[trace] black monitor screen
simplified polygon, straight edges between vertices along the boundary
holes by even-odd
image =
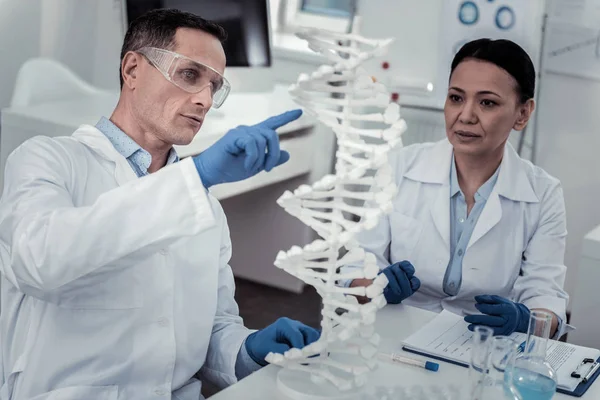
[[[126,8],[128,23],[148,11],[159,8],[171,8],[192,13],[216,22],[228,32],[228,38],[223,45],[227,59],[227,67],[271,66],[268,18],[268,0],[126,0]]]

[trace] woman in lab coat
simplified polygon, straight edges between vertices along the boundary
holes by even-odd
[[[563,287],[566,270],[564,263],[566,231],[565,208],[560,182],[540,168],[521,158],[507,141],[512,130],[520,131],[525,128],[534,110],[535,71],[529,56],[515,43],[505,40],[479,39],[464,45],[453,60],[444,111],[447,138],[436,143],[417,144],[400,149],[390,159],[398,188],[393,210],[375,229],[361,234],[359,241],[366,250],[375,254],[381,269],[390,281],[384,292],[389,303],[402,303],[438,312],[445,309],[465,316],[472,330],[475,325],[489,325],[499,334],[509,334],[515,331],[526,332],[531,309],[546,309],[554,315],[552,331],[557,337],[566,331],[565,314],[568,296]],[[367,285],[370,281],[358,280],[341,282],[347,286]]]

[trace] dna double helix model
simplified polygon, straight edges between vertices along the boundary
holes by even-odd
[[[320,340],[301,349],[292,348],[284,354],[269,353],[266,360],[270,363],[282,366],[283,370],[309,373],[312,383],[323,385],[328,382],[339,392],[366,385],[368,372],[376,369],[379,337],[374,330],[376,312],[387,303],[382,292],[388,282],[386,276],[380,273],[374,254],[363,251],[355,237],[362,231],[374,228],[382,217],[392,210],[392,200],[397,190],[388,160],[388,153],[394,148],[402,145],[401,137],[407,126],[400,114],[400,106],[391,100],[387,88],[368,74],[361,65],[366,61],[384,54],[394,39],[368,39],[358,35],[356,27],[352,33],[342,34],[319,29],[307,29],[296,34],[308,42],[309,48],[325,57],[328,62],[310,74],[301,74],[289,91],[296,102],[335,133],[337,140],[335,174],[325,176],[312,185],[302,185],[292,192],[287,190],[277,201],[287,212],[315,230],[320,238],[302,248],[297,245],[276,255],[275,265],[315,288],[323,300]],[[338,282],[362,278],[374,281],[368,287],[346,287]],[[340,266],[355,266],[347,271],[340,271]],[[359,302],[357,296],[371,300]]]

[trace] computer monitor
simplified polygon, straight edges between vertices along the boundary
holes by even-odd
[[[164,8],[171,8],[192,13],[216,22],[222,26],[228,33],[228,38],[223,45],[227,59],[227,64],[225,75],[232,85],[232,93],[264,91],[269,91],[273,89],[274,81],[270,73],[271,59],[269,12],[268,0],[125,0],[125,22],[127,26],[137,17],[153,9]]]

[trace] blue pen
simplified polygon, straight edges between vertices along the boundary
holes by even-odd
[[[523,353],[525,350],[526,345],[526,341],[523,341],[520,345],[518,349],[518,353]],[[535,343],[536,342],[532,341],[529,348],[529,351],[531,351],[535,344]]]
[[[517,350],[517,354],[520,354],[524,352],[526,344],[526,341],[523,341],[519,346]],[[509,359],[510,355],[510,353],[508,353],[503,357],[502,361],[503,363],[507,361]]]

